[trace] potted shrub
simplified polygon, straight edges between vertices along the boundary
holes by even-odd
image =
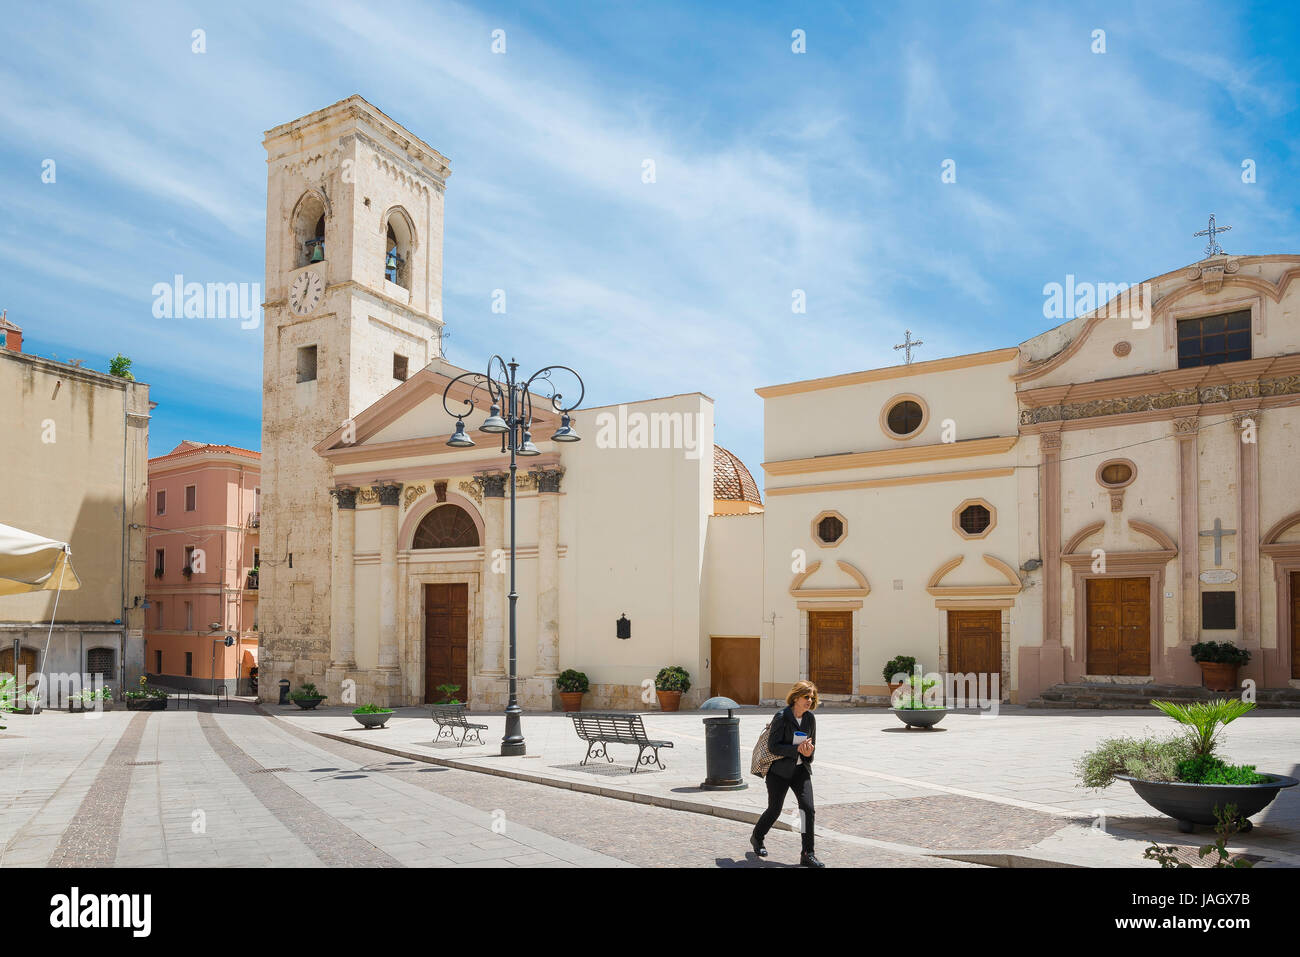
[[[353,710],[352,715],[362,726],[369,729],[382,728],[394,712],[393,709],[383,708],[373,704],[369,704]]]
[[[153,710],[166,710],[168,695],[165,691],[149,687],[147,675],[140,675],[138,690],[124,692],[123,695],[128,711]]]
[[[941,721],[948,709],[938,702],[939,694],[937,678],[926,678],[919,674],[912,674],[892,695],[892,709],[898,718],[910,728],[931,729]]]
[[[1269,805],[1281,789],[1297,785],[1297,779],[1282,775],[1256,772],[1254,765],[1231,765],[1216,754],[1222,727],[1256,707],[1253,702],[1221,699],[1184,705],[1154,699],[1150,704],[1184,726],[1184,733],[1169,737],[1137,739],[1123,738],[1106,739],[1076,762],[1076,772],[1084,788],[1103,789],[1118,779],[1128,781],[1140,798],[1157,810],[1175,819],[1181,832],[1192,833],[1196,824],[1215,826],[1217,813],[1235,805],[1242,832],[1253,828],[1249,818]]]
[[[1230,642],[1203,641],[1192,645],[1191,652],[1194,659],[1200,666],[1203,678],[1203,686],[1211,691],[1235,692],[1238,686],[1237,677],[1239,668],[1250,660],[1251,654],[1247,649],[1239,648]]]
[[[882,670],[882,677],[888,686],[891,697],[896,690],[901,687],[904,682],[898,682],[894,680],[898,674],[909,675],[914,671],[917,662],[913,656],[896,656],[888,661]]]
[[[297,690],[290,694],[290,700],[302,710],[314,710],[328,696],[320,695],[314,683],[303,683]]]
[[[581,710],[583,696],[589,688],[589,681],[585,673],[571,669],[567,669],[559,675],[556,684],[559,691],[564,712],[576,712]]]
[[[661,709],[666,712],[676,712],[679,708],[682,694],[690,689],[691,684],[688,672],[680,666],[669,666],[660,670],[656,677],[655,682],[656,693]]]

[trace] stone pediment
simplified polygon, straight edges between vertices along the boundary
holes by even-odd
[[[865,575],[851,563],[839,559],[835,564],[849,581],[845,583],[820,587],[807,587],[806,583],[821,569],[823,563],[819,561],[811,563],[804,572],[795,575],[788,591],[793,598],[804,600],[865,598],[870,592],[870,587]]]

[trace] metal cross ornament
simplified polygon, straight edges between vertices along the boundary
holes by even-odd
[[[1229,226],[1216,227],[1215,217],[1212,213],[1209,218],[1207,229],[1202,230],[1194,233],[1195,237],[1208,236],[1208,241],[1205,251],[1207,257],[1218,254],[1222,254],[1223,250],[1215,240],[1216,234],[1228,231],[1233,227]]]
[[[905,363],[910,364],[912,360],[911,353],[912,349],[924,344],[922,340],[911,340],[910,335],[910,330],[905,330],[905,343],[893,346],[894,350],[905,349]]]

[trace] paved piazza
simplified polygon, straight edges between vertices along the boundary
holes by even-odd
[[[799,856],[793,800],[768,841],[771,857],[762,863],[749,853],[745,838],[765,799],[761,781],[737,792],[704,791],[703,714],[648,712],[647,732],[676,744],[662,753],[666,768],[631,771],[635,748],[612,746],[613,764],[599,758],[582,767],[583,746],[564,714],[525,715],[528,757],[507,759],[494,755],[504,724],[500,714],[475,717],[489,726],[483,746],[435,741],[435,727],[422,709],[402,709],[383,730],[361,730],[344,707],[311,712],[237,702],[221,708],[197,697],[191,709],[133,713],[6,715],[0,738],[0,865],[69,867],[372,866],[377,867],[790,866]],[[833,866],[1156,866],[1141,857],[1150,841],[1191,846],[1209,843],[1212,834],[1180,835],[1172,821],[1156,814],[1122,784],[1096,794],[1075,787],[1072,760],[1102,736],[1170,730],[1170,721],[1152,712],[1041,712],[1008,707],[996,718],[950,713],[936,732],[905,731],[890,712],[863,709],[820,712],[816,786],[819,856]],[[1230,758],[1294,777],[1300,757],[1300,713],[1275,711],[1250,714],[1227,728],[1224,751]],[[1232,846],[1270,866],[1300,866],[1300,793],[1283,793]],[[743,759],[771,714],[746,708],[740,715]]]

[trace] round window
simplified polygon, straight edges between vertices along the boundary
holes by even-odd
[[[822,518],[818,526],[818,537],[825,543],[833,543],[839,540],[843,534],[843,523],[838,517],[832,516],[827,516]]]
[[[989,526],[991,519],[989,510],[981,505],[970,505],[960,513],[959,520],[962,530],[969,534],[976,535],[985,531]]]
[[[1100,480],[1103,485],[1112,486],[1121,486],[1126,484],[1133,478],[1133,471],[1132,466],[1125,462],[1112,462],[1103,466],[1100,472]]]
[[[896,403],[889,409],[886,419],[889,429],[896,435],[909,435],[915,432],[920,428],[924,418],[924,411],[919,403],[910,399],[905,399]]]

